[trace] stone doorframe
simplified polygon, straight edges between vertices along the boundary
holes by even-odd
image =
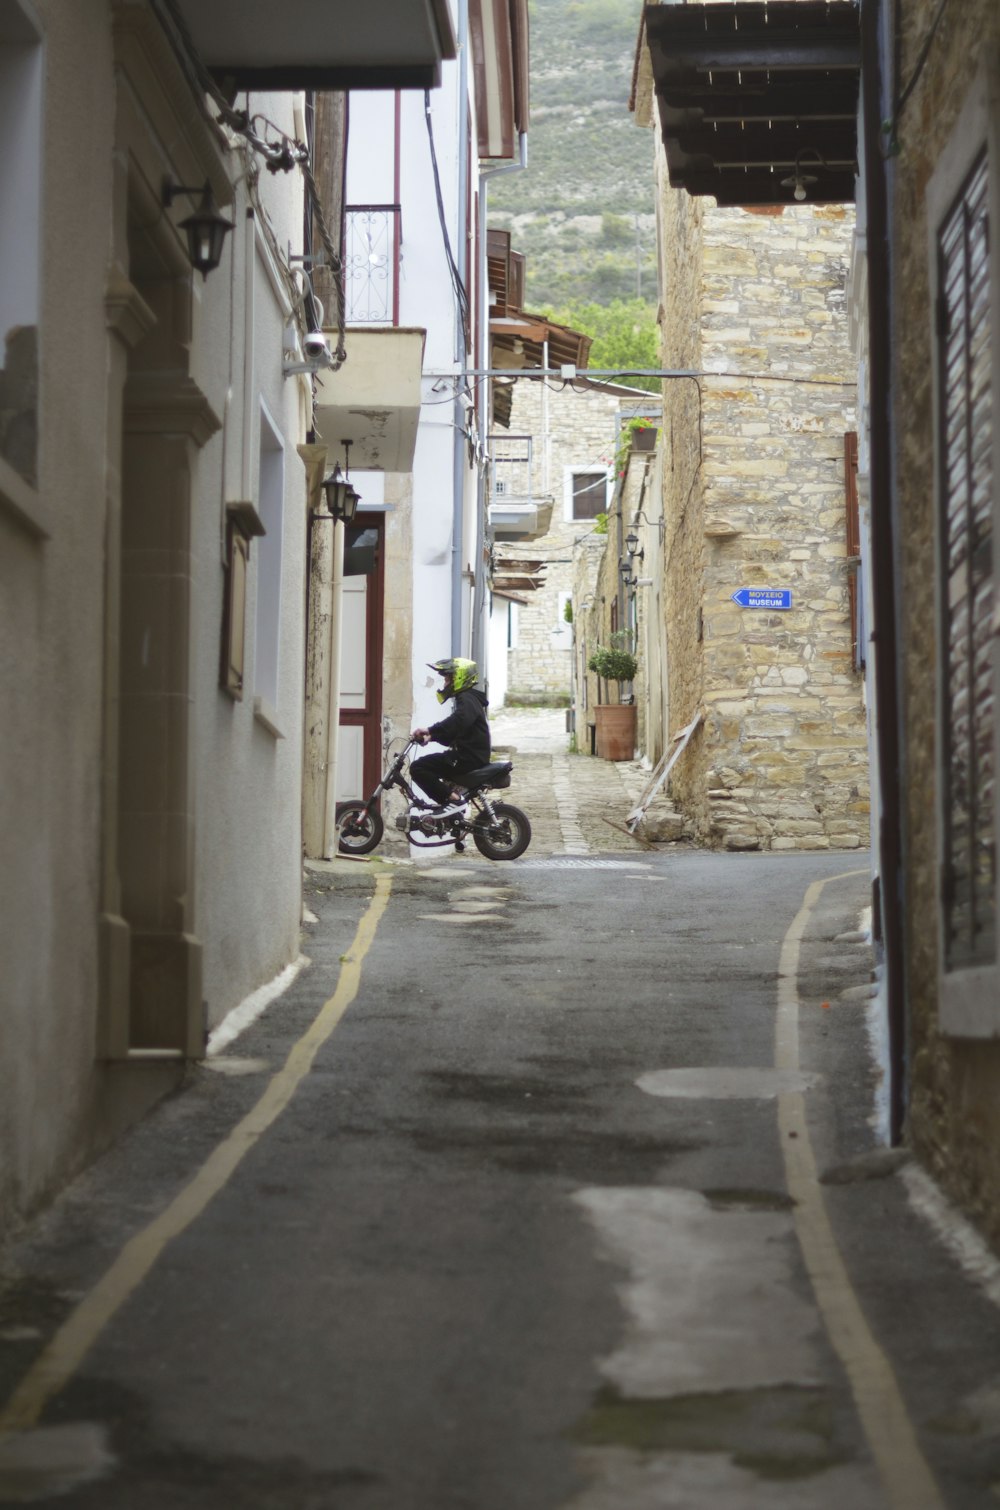
[[[195,929],[196,824],[193,779],[191,612],[193,591],[191,535],[199,450],[222,423],[189,371],[193,318],[192,273],[184,248],[162,205],[162,181],[196,185],[209,181],[221,206],[233,200],[220,139],[207,122],[162,30],[147,4],[115,0],[112,8],[116,90],[112,258],[105,300],[109,345],[101,870],[99,1059],[199,1058],[205,1049],[200,945]]]

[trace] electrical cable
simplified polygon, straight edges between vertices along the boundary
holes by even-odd
[[[895,156],[899,150],[897,128],[904,109],[914,90],[926,66],[937,31],[948,4],[948,0],[940,0],[938,8],[929,26],[910,77],[894,102],[892,118],[884,128],[888,136],[887,153]]]
[[[430,104],[430,91],[424,90],[425,122],[428,136],[438,213],[449,272],[457,300],[467,349],[471,343],[471,314],[467,292],[454,258],[448,230],[433,129]]]
[[[894,121],[898,121],[899,116],[911,95],[926,65],[935,36],[948,4],[948,0],[941,0],[938,9],[931,23],[917,59],[913,72],[908,82],[899,95],[894,114]]]
[[[253,149],[272,173],[291,171],[297,166],[302,171],[307,197],[326,253],[337,298],[337,346],[332,354],[331,369],[336,371],[346,359],[345,339],[346,329],[342,260],[332,241],[313,174],[309,149],[306,145],[291,138],[265,116],[236,110],[225,97],[202,61],[187,26],[175,0],[152,0],[153,7],[159,16],[180,64],[206,116],[217,125],[224,125]],[[255,130],[257,120],[276,132],[278,139],[269,141]],[[274,243],[278,262],[291,283],[291,271]],[[203,96],[209,96],[218,114],[213,118],[205,108]],[[255,206],[264,211],[258,196]],[[266,226],[266,216],[259,217]]]

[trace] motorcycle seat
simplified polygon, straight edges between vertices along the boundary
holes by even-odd
[[[459,779],[461,785],[470,792],[486,787],[495,788],[508,788],[511,782],[512,761],[506,761],[491,764],[463,774]]]

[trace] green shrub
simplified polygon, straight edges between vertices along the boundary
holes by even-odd
[[[620,684],[633,680],[638,668],[637,658],[631,651],[611,645],[607,646],[598,646],[588,659],[588,668],[603,679],[616,681]]]

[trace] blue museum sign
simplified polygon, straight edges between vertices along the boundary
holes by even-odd
[[[776,610],[789,610],[792,606],[792,592],[786,589],[773,589],[741,588],[731,594],[732,601],[745,608]]]

